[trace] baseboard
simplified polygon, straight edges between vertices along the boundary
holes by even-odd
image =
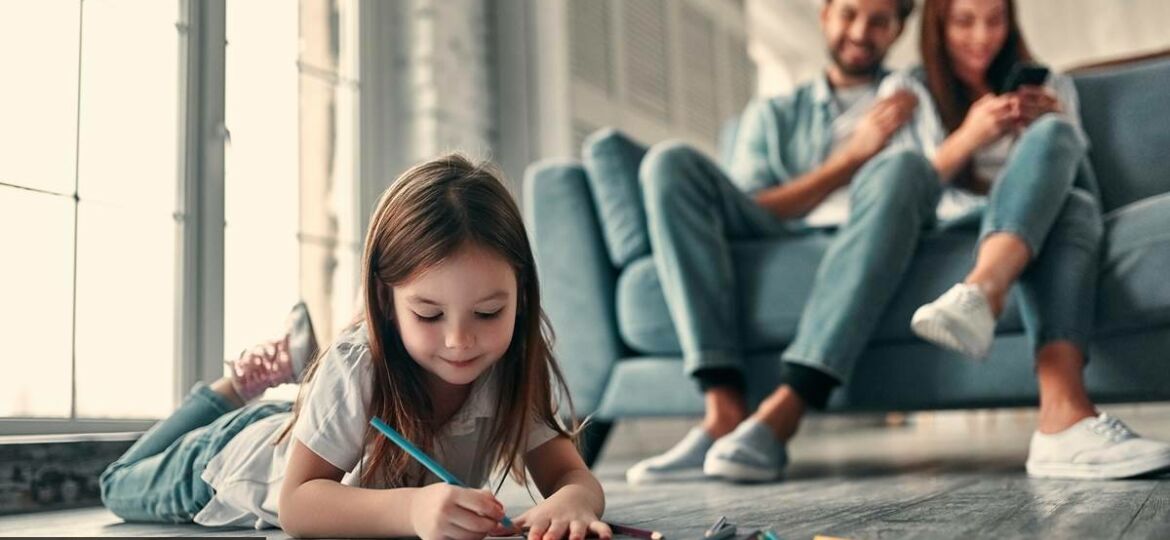
[[[64,435],[17,437],[0,437],[0,515],[67,509],[101,505],[99,477],[104,469],[119,457],[132,445],[138,434],[134,433],[68,436]]]

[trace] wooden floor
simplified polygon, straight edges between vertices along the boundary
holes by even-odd
[[[1022,470],[1032,418],[1027,412],[992,412],[985,415],[928,415],[902,427],[845,427],[813,424],[803,431],[791,448],[793,463],[785,480],[774,484],[747,486],[711,481],[692,481],[652,487],[631,487],[624,482],[624,469],[636,458],[629,450],[667,446],[690,422],[645,423],[621,428],[597,470],[608,494],[607,520],[658,530],[671,539],[700,538],[704,529],[723,514],[744,532],[768,526],[785,539],[807,539],[819,535],[860,538],[1170,538],[1170,475],[1116,482],[1030,481]],[[287,538],[281,531],[226,530],[122,523],[102,508],[0,518],[0,535],[71,536],[261,536]],[[1144,406],[1117,411],[1140,433],[1170,440],[1170,406]],[[532,504],[522,488],[510,485],[501,496],[513,516]]]

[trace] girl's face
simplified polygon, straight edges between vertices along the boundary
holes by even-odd
[[[504,355],[512,341],[517,305],[517,284],[514,270],[504,259],[489,251],[470,245],[460,249],[450,258],[404,284],[392,288],[396,324],[408,353],[431,376],[431,382],[460,386],[470,384]]]
[[[946,18],[945,31],[946,50],[952,65],[959,73],[977,76],[982,80],[995,57],[1004,46],[1008,33],[1008,18],[1006,1],[1000,0],[953,0]]]

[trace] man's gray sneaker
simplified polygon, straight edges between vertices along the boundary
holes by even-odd
[[[709,476],[714,476],[737,482],[764,482],[779,479],[787,462],[786,446],[775,435],[769,427],[753,418],[749,418],[743,422],[731,433],[717,440],[707,453],[703,466],[704,473]]]
[[[704,457],[715,441],[702,427],[695,427],[690,430],[683,439],[666,452],[639,462],[627,470],[626,477],[630,484],[652,483],[676,480],[698,479],[703,476]]]

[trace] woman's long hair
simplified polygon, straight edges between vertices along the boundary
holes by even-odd
[[[945,29],[953,0],[926,0],[923,8],[920,47],[928,87],[936,104],[945,127],[951,133],[960,126],[974,100],[956,74],[946,50]],[[1021,61],[1029,61],[1033,58],[1019,29],[1013,0],[1001,0],[1005,3],[1008,31],[1005,43],[990,65],[986,77],[987,84],[995,90],[1001,87],[1012,66]]]
[[[963,82],[958,78],[946,49],[945,31],[953,0],[925,0],[923,8],[920,45],[922,62],[926,77],[926,83],[947,133],[952,133],[960,127],[974,100]],[[1031,61],[1033,57],[1020,30],[1013,0],[1003,0],[1005,8],[1005,14],[1008,31],[1004,44],[989,66],[985,81],[991,89],[1001,88],[1012,66],[1019,62]],[[961,187],[970,187],[973,183],[973,172],[969,163],[955,178],[955,183]]]
[[[495,470],[508,470],[519,483],[527,482],[523,461],[529,430],[534,420],[567,437],[577,438],[560,425],[554,399],[564,399],[571,419],[573,414],[566,385],[551,351],[552,331],[540,306],[540,293],[534,258],[520,212],[494,167],[452,154],[419,164],[402,174],[378,202],[366,236],[362,267],[362,283],[366,309],[353,324],[364,323],[368,334],[374,387],[367,415],[383,419],[427,453],[432,453],[439,428],[434,418],[433,403],[423,379],[423,369],[408,355],[393,319],[393,288],[448,259],[464,246],[473,245],[487,250],[506,260],[515,271],[518,292],[515,328],[509,348],[494,366],[499,399],[493,413],[484,456]],[[363,441],[370,454],[361,476],[361,485],[408,486],[423,481],[408,474],[413,459],[368,425]],[[278,442],[292,430],[318,362],[308,370],[294,408],[294,415]],[[553,395],[554,382],[559,394]]]

